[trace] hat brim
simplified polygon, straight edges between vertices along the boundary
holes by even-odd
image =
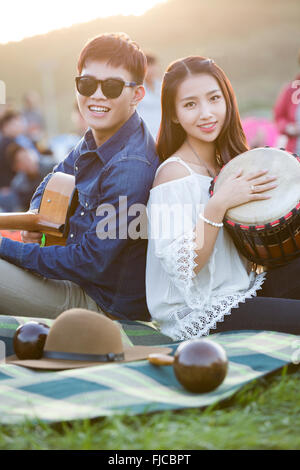
[[[18,365],[29,368],[47,370],[62,370],[80,368],[100,365],[119,364],[147,359],[148,355],[152,353],[168,354],[173,350],[168,347],[133,346],[128,348],[124,347],[124,360],[115,362],[98,362],[66,360],[62,360],[43,358],[35,360],[19,360],[16,355],[10,356],[6,358],[6,363],[9,364]]]

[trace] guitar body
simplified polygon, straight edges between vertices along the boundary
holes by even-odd
[[[48,222],[52,224],[57,224],[56,228],[50,227],[42,231],[46,234],[46,242],[45,246],[54,245],[65,245],[69,230],[69,219],[74,212],[78,201],[77,198],[77,193],[75,189],[75,176],[59,172],[55,172],[45,187],[40,205],[39,212],[40,219],[44,222]]]
[[[43,232],[46,236],[46,241],[45,246],[54,245],[65,245],[69,229],[69,219],[74,212],[78,202],[77,193],[75,186],[75,176],[59,172],[55,172],[50,178],[45,187],[41,200],[39,209],[37,213],[28,212],[26,213],[0,213],[0,229],[17,230],[23,230]]]

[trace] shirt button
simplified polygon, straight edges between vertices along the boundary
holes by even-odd
[[[74,236],[73,232],[71,235],[70,233],[70,238],[73,238]]]
[[[83,210],[80,214],[82,217],[84,215],[84,211]]]
[[[88,207],[88,203],[86,201],[85,206]]]
[[[75,170],[78,171],[78,166],[75,166]]]

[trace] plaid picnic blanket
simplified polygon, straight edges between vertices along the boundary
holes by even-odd
[[[155,367],[145,360],[123,364],[110,364],[57,372],[49,371],[36,371],[4,363],[0,364],[0,423],[19,423],[26,419],[53,422],[108,416],[115,414],[136,414],[164,410],[203,407],[228,398],[249,382],[281,368],[285,365],[293,362],[296,348],[300,349],[300,341],[297,336],[279,333],[262,331],[237,331],[210,335],[209,339],[220,344],[225,348],[229,361],[229,370],[227,376],[221,386],[212,392],[204,394],[194,394],[186,391],[177,380],[171,366]],[[158,345],[167,344],[175,351],[179,343],[174,343],[167,337],[159,333],[151,324],[140,322],[121,322],[122,340],[128,344]],[[18,325],[30,320],[29,318],[0,316],[0,340],[5,343],[7,356],[12,353],[12,337]],[[51,320],[40,320],[51,324]]]

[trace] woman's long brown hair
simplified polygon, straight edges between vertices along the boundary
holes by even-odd
[[[213,76],[218,82],[226,102],[226,116],[224,124],[219,136],[216,140],[216,150],[225,164],[239,154],[248,150],[246,139],[242,126],[235,95],[230,82],[221,68],[217,66],[213,60],[198,56],[190,56],[171,63],[165,73],[162,86],[161,100],[162,110],[162,116],[160,128],[157,141],[157,151],[161,161],[166,159],[178,150],[183,143],[186,137],[186,133],[180,124],[174,123],[176,94],[179,86],[188,76],[203,73]]]

